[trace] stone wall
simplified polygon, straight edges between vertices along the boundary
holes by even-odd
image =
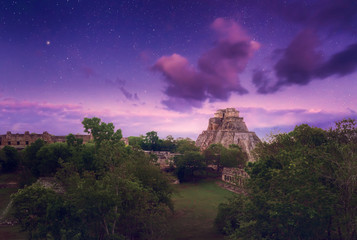
[[[160,166],[161,169],[164,169],[170,167],[170,165],[174,163],[174,157],[182,154],[178,153],[173,153],[166,151],[143,151],[147,154],[152,154],[156,155],[158,159],[157,162]]]
[[[243,169],[237,168],[223,168],[222,175],[222,181],[223,181],[239,186],[243,186],[245,181],[249,176]]]
[[[27,131],[23,134],[18,134],[20,133],[12,134],[9,130],[6,134],[2,135],[0,135],[0,148],[3,148],[5,146],[11,146],[20,149],[30,145],[36,141],[37,139],[41,139],[47,142],[47,143],[66,142],[66,136],[56,136],[52,135],[47,132],[46,131],[41,134],[31,133],[31,134]],[[74,137],[83,139],[83,143],[86,143],[92,139],[92,135],[78,135],[78,134]]]

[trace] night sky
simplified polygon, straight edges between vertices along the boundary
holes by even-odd
[[[84,117],[98,117],[107,122],[113,122],[116,127],[122,129],[124,136],[137,136],[153,130],[158,132],[159,136],[190,137],[195,140],[199,133],[207,128],[209,118],[219,108],[236,107],[244,118],[248,128],[262,138],[268,133],[291,131],[296,124],[307,123],[314,126],[325,128],[332,126],[334,122],[348,117],[357,118],[357,0],[282,1],[228,0],[139,0],[135,1],[107,0],[43,0],[19,1],[1,0],[0,5],[0,135],[10,131],[20,133],[27,131],[41,133],[45,131],[57,135],[84,132],[81,123]]]

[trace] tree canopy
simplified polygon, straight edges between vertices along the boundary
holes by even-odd
[[[91,133],[94,139],[94,144],[90,143],[84,144],[73,135],[67,136],[67,143],[61,143],[47,144],[41,141],[37,141],[23,151],[25,156],[24,167],[29,168],[36,177],[45,176],[54,176],[53,181],[63,187],[64,192],[56,193],[51,189],[45,188],[37,183],[26,187],[12,196],[14,207],[13,215],[19,222],[23,230],[27,231],[30,239],[156,239],[161,238],[165,232],[166,216],[173,208],[171,197],[172,190],[164,173],[152,163],[149,157],[145,153],[124,144],[121,140],[121,130],[114,131],[113,123],[104,123],[98,118],[86,119],[82,122],[86,132]]]
[[[108,123],[102,122],[100,118],[92,117],[94,118],[85,118],[82,122],[82,123],[84,127],[84,132],[90,133],[93,137],[94,141],[96,145],[100,145],[102,141],[107,140],[119,141],[122,137],[122,133],[120,129],[116,131],[114,131],[115,127],[114,127],[113,123]]]
[[[235,239],[356,239],[357,221],[357,183],[356,179],[357,171],[357,129],[356,122],[352,120],[345,120],[337,123],[336,128],[327,130],[311,127],[305,124],[296,127],[292,132],[276,135],[268,142],[263,143],[256,149],[259,159],[254,163],[250,163],[246,169],[249,175],[245,188],[248,196],[240,196],[231,200],[229,204],[222,205],[216,223],[220,230]],[[224,212],[228,213],[225,218]]]
[[[6,173],[8,172],[12,172],[16,170],[20,162],[20,157],[18,152],[15,148],[8,146],[6,146],[0,150],[0,166],[1,171]]]

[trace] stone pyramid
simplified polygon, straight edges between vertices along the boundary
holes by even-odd
[[[215,143],[219,143],[226,147],[232,144],[236,144],[242,148],[248,155],[248,161],[254,161],[254,158],[251,152],[260,141],[255,132],[249,132],[249,131],[242,117],[239,117],[239,112],[235,108],[219,109],[214,115],[214,117],[209,119],[209,122],[207,130],[202,132],[198,137],[196,141],[196,146],[200,147],[201,150],[205,150],[208,146]]]

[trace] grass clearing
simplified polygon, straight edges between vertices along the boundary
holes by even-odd
[[[0,226],[0,239],[13,240],[24,240],[28,239],[27,236],[28,235],[24,232],[21,232],[19,226],[14,226],[9,225],[5,226]]]
[[[1,216],[3,212],[6,208],[10,201],[10,195],[17,192],[17,188],[2,188],[4,189],[0,189],[0,216]]]
[[[9,213],[3,216],[2,216],[4,211],[8,205],[10,201],[10,198],[11,194],[16,193],[18,189],[17,186],[18,178],[18,174],[16,173],[7,173],[5,174],[0,174],[0,185],[2,185],[0,189],[0,216],[5,218],[3,219],[7,219]],[[0,225],[0,239],[23,240],[27,239],[26,237],[26,233],[22,232],[20,232],[20,227],[18,226],[4,225]],[[1,221],[4,220],[0,218]]]
[[[227,198],[233,195],[233,193],[219,187],[214,181],[210,180],[211,181],[203,181],[196,183],[186,183],[175,186],[176,192],[173,197],[175,209],[175,214],[169,219],[170,228],[169,239],[176,240],[190,239],[191,240],[216,240],[223,239],[223,235],[219,234],[214,227],[213,223],[217,213],[218,205],[227,200]]]
[[[176,185],[174,187],[176,191],[173,197],[175,212],[169,219],[168,236],[164,239],[173,240],[222,240],[224,239],[223,235],[219,234],[214,227],[213,223],[217,213],[217,208],[219,204],[226,201],[226,199],[234,194],[219,187],[215,182],[215,180],[205,180],[195,183],[187,183]],[[20,232],[19,226],[0,226],[0,239],[9,239],[22,240],[26,239],[26,233]],[[10,195],[18,190],[15,188],[2,188],[0,191],[0,214],[5,209],[10,200]],[[0,175],[0,183],[5,184],[16,180],[16,174],[11,174],[7,175]]]
[[[6,174],[0,174],[0,215],[1,215],[7,206],[10,201],[10,197],[12,193],[16,193],[18,189],[17,185],[18,177],[16,173],[8,173]]]

